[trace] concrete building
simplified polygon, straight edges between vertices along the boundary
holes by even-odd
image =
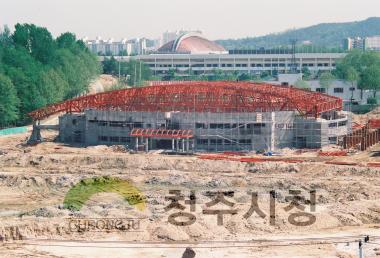
[[[360,90],[357,85],[357,83],[352,83],[341,80],[333,80],[328,88],[321,87],[319,80],[309,80],[305,82],[309,90],[316,92],[324,93],[332,96],[340,98],[343,100],[344,108],[345,110],[349,110],[351,104],[358,105],[362,105],[367,104],[367,99],[373,96],[373,92],[369,90]],[[276,82],[271,81],[267,83],[272,83],[280,85],[296,85],[297,81],[302,79],[302,74],[279,74]]]
[[[140,150],[163,149],[186,152],[195,151],[249,151],[267,150],[274,151],[283,148],[319,148],[326,145],[340,143],[343,137],[351,131],[351,120],[348,114],[343,111],[341,99],[315,92],[288,87],[265,84],[226,82],[185,82],[174,84],[167,84],[121,90],[86,96],[52,105],[32,113],[31,116],[36,120],[65,110],[69,112],[59,117],[59,140],[66,143],[86,146],[102,144],[109,145],[123,144],[131,148]]]
[[[169,70],[173,69],[179,74],[187,75],[191,73],[198,74],[211,74],[215,69],[219,69],[225,72],[234,72],[252,74],[260,74],[263,72],[267,72],[271,74],[284,73],[290,72],[292,67],[292,54],[150,54],[133,57],[135,59],[140,60],[148,65],[155,75],[163,75],[167,74]],[[335,69],[336,61],[344,57],[344,53],[300,53],[296,55],[297,69],[300,73],[303,67],[308,67],[310,71],[316,72],[321,71],[330,71]]]
[[[344,48],[347,50],[357,49],[369,51],[380,51],[380,36],[373,36],[371,37],[367,37],[363,38],[359,37],[353,38],[346,38],[344,41]]]
[[[119,41],[116,41],[113,39],[104,40],[98,37],[94,40],[84,39],[85,44],[90,50],[92,52],[97,55],[115,56],[119,56],[140,55],[147,53],[147,46],[146,39],[133,39],[131,40],[123,39]]]
[[[364,46],[365,50],[367,50],[380,51],[380,36],[375,36],[371,37],[366,37],[364,41]]]
[[[130,57],[142,61],[148,65],[152,71],[154,75],[163,76],[170,70],[175,70],[178,75],[186,76],[190,74],[212,74],[216,68],[225,72],[234,72],[252,74],[259,74],[266,72],[273,74],[287,73],[292,70],[293,60],[291,50],[243,50],[227,51],[221,46],[213,42],[206,39],[198,33],[188,33],[180,36],[164,45],[155,53]],[[344,57],[345,53],[296,53],[295,64],[298,72],[301,72],[303,67],[307,67],[311,71],[327,71],[335,69],[336,61]]]
[[[330,71],[334,69],[338,60],[344,57],[347,53],[295,53],[295,65],[294,63],[293,56],[290,49],[272,50],[259,49],[257,50],[233,50],[227,51],[221,46],[204,38],[201,34],[192,32],[180,36],[159,48],[157,52],[153,53],[138,55],[127,58],[115,56],[116,59],[122,59],[127,62],[129,58],[142,61],[147,64],[155,76],[165,76],[171,70],[175,70],[176,74],[185,77],[191,74],[213,74],[215,69],[230,73],[260,74],[266,72],[273,75],[293,72],[293,66],[300,73],[305,66],[312,72],[325,71]],[[103,56],[98,59],[103,60]]]
[[[345,112],[334,112],[317,119],[305,119],[300,117],[296,111],[261,112],[243,113],[226,113],[222,114],[212,113],[195,113],[175,112],[171,113],[149,112],[126,112],[91,110],[87,110],[82,114],[67,114],[60,117],[59,122],[59,137],[60,141],[71,144],[78,144],[86,146],[97,145],[126,145],[130,148],[141,149],[140,145],[144,145],[143,149],[168,149],[216,152],[221,151],[238,151],[267,150],[274,151],[283,148],[319,148],[329,144],[338,144],[339,140],[349,133],[350,118]],[[149,129],[164,130],[177,130],[182,131],[191,130],[194,134],[187,138],[169,138],[149,135]],[[133,128],[147,129],[146,135],[137,136],[133,135]]]

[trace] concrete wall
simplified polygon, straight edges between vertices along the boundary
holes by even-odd
[[[295,141],[294,145],[298,148],[320,148],[326,145],[331,144],[338,144],[340,138],[345,135],[349,133],[351,129],[351,119],[346,112],[341,112],[338,116],[331,119],[321,119],[323,118],[313,119],[315,118],[305,119],[300,117],[296,118],[295,127]]]
[[[198,151],[255,150],[275,150],[288,147],[295,147],[298,140],[298,147],[316,148],[330,143],[332,138],[347,133],[347,126],[328,127],[330,123],[338,123],[348,119],[344,117],[335,120],[313,119],[306,120],[296,116],[296,112],[291,111],[242,113],[197,113],[175,112],[166,113],[154,112],[128,112],[87,110],[84,115],[68,114],[60,117],[60,140],[64,142],[82,144],[87,146],[100,144],[111,145],[122,144],[134,148],[136,144],[136,139],[130,136],[132,128],[145,128],[190,129],[194,131],[193,147]],[[159,139],[149,140],[149,149],[158,147],[171,148],[171,141]]]
[[[84,145],[85,143],[85,137],[86,119],[84,115],[82,114],[65,114],[67,115],[60,116],[59,119],[59,140],[62,142],[74,144]]]

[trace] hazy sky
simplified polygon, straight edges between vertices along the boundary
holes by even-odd
[[[12,27],[17,23],[33,23],[46,27],[56,36],[63,32],[68,31],[74,32],[80,37],[86,36],[93,38],[99,35],[105,38],[112,37],[116,39],[124,37],[143,37],[158,38],[165,30],[174,30],[183,28],[203,31],[205,35],[211,39],[232,38],[263,35],[273,32],[278,32],[292,28],[298,28],[325,22],[340,22],[360,20],[373,16],[380,16],[380,0],[34,0],[0,0],[0,25],[7,24]]]

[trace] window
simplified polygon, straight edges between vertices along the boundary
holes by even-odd
[[[347,121],[340,121],[338,124],[339,128],[341,126],[346,126],[347,125]]]
[[[217,129],[218,125],[219,124],[215,124],[213,123],[211,124],[210,125],[210,129]]]
[[[239,142],[239,144],[246,145],[250,145],[251,143],[251,139],[240,139]]]
[[[337,123],[336,122],[334,123],[330,123],[329,126],[331,128],[337,127]]]
[[[342,88],[334,88],[334,93],[343,93],[344,91],[344,89]]]
[[[107,126],[108,124],[108,122],[106,121],[98,121],[98,126]]]
[[[355,91],[355,87],[350,87],[349,90],[351,91]]]
[[[207,145],[208,143],[208,139],[197,139],[197,144],[202,145]]]
[[[143,128],[143,123],[141,122],[134,122],[133,125],[134,128]]]
[[[118,136],[111,136],[110,138],[110,142],[119,142],[120,140]]]
[[[224,140],[224,145],[231,145],[231,140],[225,139]]]
[[[124,123],[123,122],[115,121],[110,121],[109,124],[110,127],[124,127]]]
[[[108,137],[106,136],[98,136],[98,140],[101,141],[105,142],[108,141]]]
[[[120,137],[120,142],[125,143],[130,143],[130,138],[128,137]]]
[[[326,89],[324,88],[316,88],[316,92],[325,93],[326,91]]]
[[[203,123],[196,123],[196,129],[205,129],[206,127],[207,126]]]

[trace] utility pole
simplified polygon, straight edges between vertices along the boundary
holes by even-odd
[[[359,240],[359,258],[364,258],[364,255],[363,244],[362,240]],[[368,243],[369,241],[369,236],[367,236],[369,235],[365,236],[364,241],[364,243]]]
[[[137,68],[136,64],[137,65],[135,60],[134,65],[134,69],[135,67],[134,72],[134,86],[136,86],[136,81],[137,77],[136,79],[137,74],[136,76],[137,72]]]
[[[119,82],[120,82],[121,73],[120,69],[121,71],[121,66],[120,68],[121,64],[120,63],[121,61],[119,56],[118,68],[118,72]]]
[[[363,249],[363,244],[361,240],[359,240],[359,258],[364,258]]]
[[[297,40],[296,39],[292,39],[294,40],[291,40],[292,48],[291,53],[292,51],[291,66],[291,72],[292,74],[296,74],[297,73],[297,69],[296,54],[296,44]]]

